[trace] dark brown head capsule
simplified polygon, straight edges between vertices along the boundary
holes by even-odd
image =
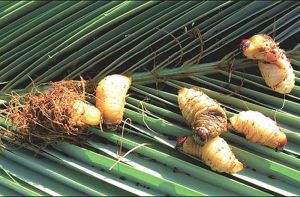
[[[243,39],[240,45],[240,49],[243,53],[244,49],[245,51],[247,47],[248,48],[250,45],[251,41],[248,39]]]
[[[207,142],[210,138],[211,137],[209,132],[206,128],[200,127],[199,127],[195,129],[196,132],[194,133],[194,137],[197,137],[198,140],[196,141],[198,144],[202,144],[203,142]]]
[[[180,136],[182,137],[178,137],[176,140],[177,144],[176,147],[178,148],[182,147],[184,142],[186,141],[187,137],[188,136]]]

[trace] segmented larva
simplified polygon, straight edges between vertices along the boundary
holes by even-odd
[[[230,173],[237,173],[243,169],[243,164],[237,160],[235,156],[228,145],[225,140],[218,136],[210,140],[202,146],[195,142],[192,135],[177,138],[178,147],[177,148],[182,151],[186,153],[199,158],[214,171]]]
[[[260,144],[274,148],[279,148],[284,146],[287,142],[286,136],[277,125],[275,121],[265,116],[261,113],[256,111],[243,111],[237,114],[230,118],[230,122],[233,127],[236,131],[245,135],[246,139],[254,143]]]
[[[294,86],[295,81],[295,77],[292,66],[291,66],[289,62],[286,64],[288,65],[283,68],[278,68],[276,64],[273,64],[265,62],[259,61],[258,64],[261,73],[267,85],[270,87],[275,91],[283,94],[291,92]]]
[[[241,48],[245,56],[250,59],[259,60],[258,65],[261,73],[267,85],[275,91],[283,94],[291,92],[294,86],[295,82],[295,75],[292,67],[289,60],[286,55],[284,50],[280,49],[277,44],[270,36],[263,34],[253,35],[250,39],[244,39],[241,44]]]
[[[87,103],[79,100],[75,100],[73,106],[72,118],[80,123],[91,125],[97,125],[102,124],[102,118],[100,110],[94,106]]]
[[[113,74],[113,75],[106,76],[105,78],[100,81],[96,89],[96,106],[101,112],[103,116],[103,122],[108,125],[114,126],[120,124],[123,118],[124,109],[125,103],[125,98],[128,90],[131,84],[131,78],[121,75],[117,74]]]
[[[178,98],[179,107],[186,122],[191,127],[193,132],[198,135],[201,141],[205,142],[210,139],[221,134],[223,132],[227,131],[227,118],[225,112],[217,101],[209,97],[200,90],[196,88],[189,89],[185,88],[181,88],[179,91]]]

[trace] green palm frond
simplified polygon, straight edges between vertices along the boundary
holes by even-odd
[[[116,132],[102,131],[94,127],[88,127],[94,134],[90,140],[80,146],[67,143],[58,143],[41,150],[25,145],[13,147],[9,138],[3,137],[0,155],[0,195],[136,195],[140,196],[157,195],[284,195],[288,196],[299,195],[300,165],[300,131],[300,58],[298,38],[299,28],[299,2],[293,1],[104,1],[0,1],[0,103],[8,101],[11,91],[22,93],[45,82],[67,79],[91,78],[96,83],[107,74],[120,73],[131,75],[133,83],[126,101],[124,120]],[[228,142],[237,158],[246,165],[244,170],[236,174],[227,174],[214,172],[200,160],[177,151],[175,137],[190,134],[191,130],[184,122],[177,105],[177,90],[183,86],[189,87],[198,86],[209,96],[221,102],[229,118],[240,111],[249,109],[256,110],[277,121],[287,136],[288,142],[282,151],[275,151],[269,148],[248,142],[244,137],[231,132],[223,133],[222,137]],[[257,33],[266,33],[274,37],[287,52],[295,71],[296,85],[291,94],[281,95],[272,91],[265,83],[259,72],[256,62],[244,59],[238,49],[240,40]],[[8,124],[4,118],[0,118],[0,129],[4,131]],[[125,157],[120,157],[131,149],[135,149]]]

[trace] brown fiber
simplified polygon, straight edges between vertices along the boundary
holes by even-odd
[[[86,126],[80,123],[76,119],[72,118],[73,105],[75,100],[85,101],[85,85],[83,81],[77,81],[67,80],[69,81],[64,81],[49,83],[52,87],[38,94],[30,93],[21,96],[19,95],[12,95],[6,111],[8,112],[7,120],[13,123],[17,127],[13,131],[15,140],[32,144],[47,144],[58,141],[65,140],[76,142],[79,142],[78,136],[85,136],[89,133],[84,127]]]

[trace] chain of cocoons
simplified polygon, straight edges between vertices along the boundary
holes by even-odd
[[[131,84],[131,79],[132,78],[117,74],[115,74],[107,76],[100,81],[96,89],[96,107],[100,110],[102,115],[103,115],[103,121],[106,125],[110,126],[114,126],[120,124],[123,118],[124,109],[125,103],[125,98],[128,90]]]
[[[178,95],[178,99],[179,107],[181,111],[186,123],[191,127],[193,132],[201,140],[199,141],[205,142],[210,139],[219,135],[223,132],[227,131],[227,118],[225,113],[223,109],[217,101],[209,97],[200,90],[196,88],[186,89],[188,88],[180,88]]]
[[[268,146],[274,149],[283,147],[287,142],[286,136],[277,125],[275,121],[274,121],[268,117],[264,116],[262,113],[254,111],[243,111],[237,114],[230,118],[230,122],[233,127],[236,131],[245,135],[247,140],[251,141],[251,142]]]
[[[269,36],[264,34],[253,35],[250,39],[244,39],[241,43],[241,49],[243,53],[247,58],[260,61],[258,63],[258,65],[261,73],[267,85],[277,92],[284,94],[289,93],[294,88],[295,80],[295,75],[292,67],[289,60],[286,55],[284,50],[279,48],[277,43]]]
[[[218,136],[210,140],[203,145],[200,145],[196,143],[192,135],[177,138],[178,149],[186,153],[199,158],[214,171],[230,173],[237,173],[243,169],[243,164],[237,160],[231,149],[227,143],[224,139]]]

